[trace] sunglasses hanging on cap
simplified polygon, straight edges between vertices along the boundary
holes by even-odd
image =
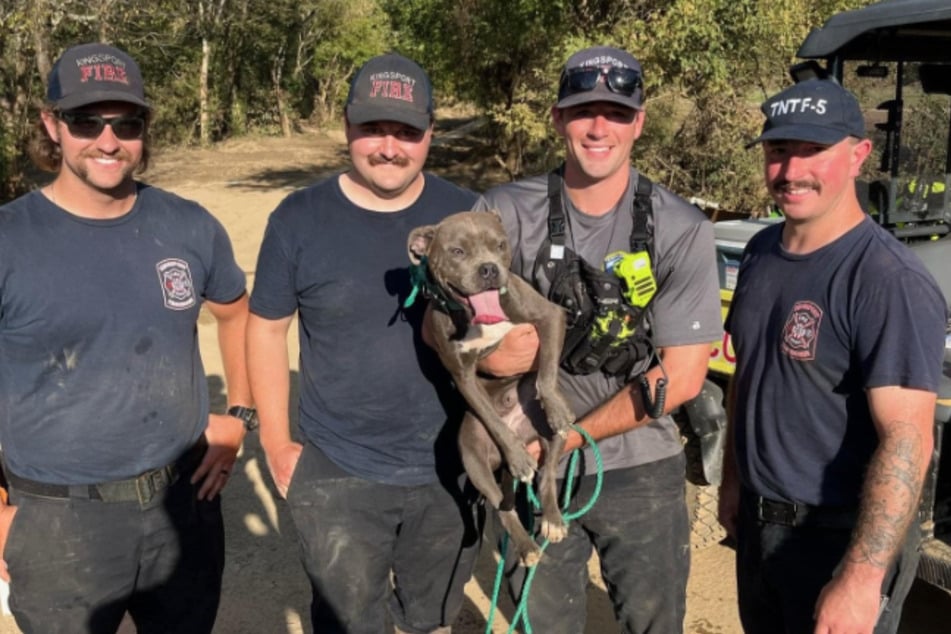
[[[641,73],[635,69],[623,67],[586,67],[570,69],[563,73],[559,88],[559,100],[575,94],[594,90],[603,75],[607,88],[614,93],[629,97],[642,85]]]
[[[141,139],[144,134],[146,126],[146,118],[140,114],[121,115],[112,117],[104,117],[92,113],[76,111],[67,111],[56,114],[64,122],[72,136],[81,139],[96,139],[101,135],[106,125],[110,127],[117,139],[126,141]]]

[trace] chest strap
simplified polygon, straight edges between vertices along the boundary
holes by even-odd
[[[653,187],[652,181],[642,174],[638,175],[632,207],[633,226],[629,241],[631,253],[646,251],[653,257],[651,225],[653,208],[651,198]],[[565,244],[566,214],[562,196],[563,174],[564,165],[549,172],[548,185],[549,213],[548,220],[548,231],[551,244],[556,248],[552,255],[552,259],[560,259],[563,253],[556,254],[559,246],[563,249]]]

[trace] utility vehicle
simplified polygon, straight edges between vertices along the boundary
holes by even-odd
[[[951,3],[946,0],[885,0],[860,9],[836,14],[809,34],[796,54],[803,61],[789,69],[796,82],[815,76],[832,77],[859,96],[876,150],[856,188],[867,212],[919,255],[938,282],[951,307],[951,179]],[[924,540],[918,575],[922,580],[951,591],[951,424],[951,334],[945,341],[944,375],[936,411],[934,456],[926,480],[918,518]],[[729,306],[739,255],[746,240],[762,226],[762,221],[732,221],[715,224],[724,310]],[[688,418],[703,450],[705,485],[719,482],[719,460],[723,434],[722,417],[709,402],[702,413]],[[732,373],[732,350],[726,337],[712,354],[708,384],[723,383],[723,377]],[[702,530],[709,519],[710,485],[706,496],[694,497],[694,528]]]

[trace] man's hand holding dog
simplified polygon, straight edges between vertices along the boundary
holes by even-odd
[[[539,341],[538,334],[533,324],[516,324],[505,336],[494,351],[479,362],[479,369],[494,376],[503,377],[519,375],[531,371],[537,370]]]

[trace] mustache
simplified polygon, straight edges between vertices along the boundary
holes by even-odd
[[[402,156],[396,156],[391,158],[387,158],[378,154],[373,154],[368,157],[368,161],[371,166],[384,165],[390,164],[399,167],[407,167],[409,164],[409,160]]]
[[[94,159],[98,159],[102,158],[119,160],[129,162],[133,159],[130,153],[122,149],[121,149],[114,153],[105,153],[98,151],[86,151],[81,153],[81,158]]]
[[[773,185],[773,189],[778,191],[790,189],[809,189],[818,190],[818,183],[813,180],[795,180],[795,181],[784,179],[776,181]]]

